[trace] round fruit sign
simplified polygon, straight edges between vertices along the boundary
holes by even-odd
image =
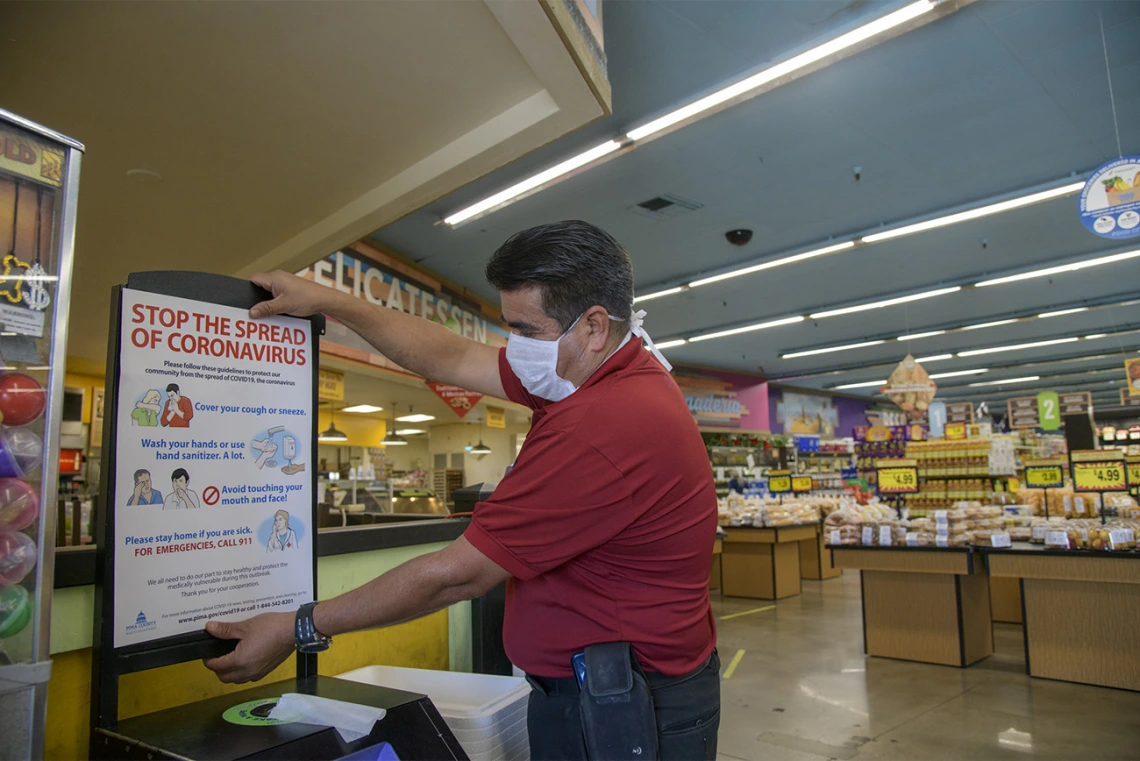
[[[1124,239],[1140,236],[1140,156],[1127,156],[1105,164],[1092,173],[1079,196],[1079,211],[1083,224],[1096,235],[1111,239]]]

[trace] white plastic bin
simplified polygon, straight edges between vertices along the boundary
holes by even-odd
[[[342,674],[338,678],[428,695],[472,761],[530,761],[526,717],[530,688],[523,678],[384,666],[369,666]]]

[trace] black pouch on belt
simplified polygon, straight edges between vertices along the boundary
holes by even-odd
[[[586,677],[580,695],[581,714],[588,757],[604,761],[649,760],[656,759],[658,751],[656,722],[652,697],[647,681],[628,642],[594,644],[585,648]]]

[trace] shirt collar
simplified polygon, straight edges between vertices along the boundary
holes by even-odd
[[[596,384],[605,378],[628,367],[640,354],[642,343],[640,339],[631,340],[631,334],[627,333],[626,337],[618,348],[585,382],[578,390],[579,392]]]

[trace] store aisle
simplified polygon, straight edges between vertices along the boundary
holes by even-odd
[[[775,607],[721,621],[726,616],[767,607],[773,603],[713,596],[722,662],[728,667],[739,650],[745,650],[730,678],[722,682],[722,714],[719,740],[720,758],[768,761],[971,759],[1134,759],[1140,757],[1140,694],[1030,678],[1025,675],[1020,626],[995,624],[995,655],[966,670],[868,657],[862,654],[862,623],[858,574],[848,570],[842,578],[823,582],[803,581],[803,595],[778,602]],[[1120,658],[1137,657],[1122,651]]]

